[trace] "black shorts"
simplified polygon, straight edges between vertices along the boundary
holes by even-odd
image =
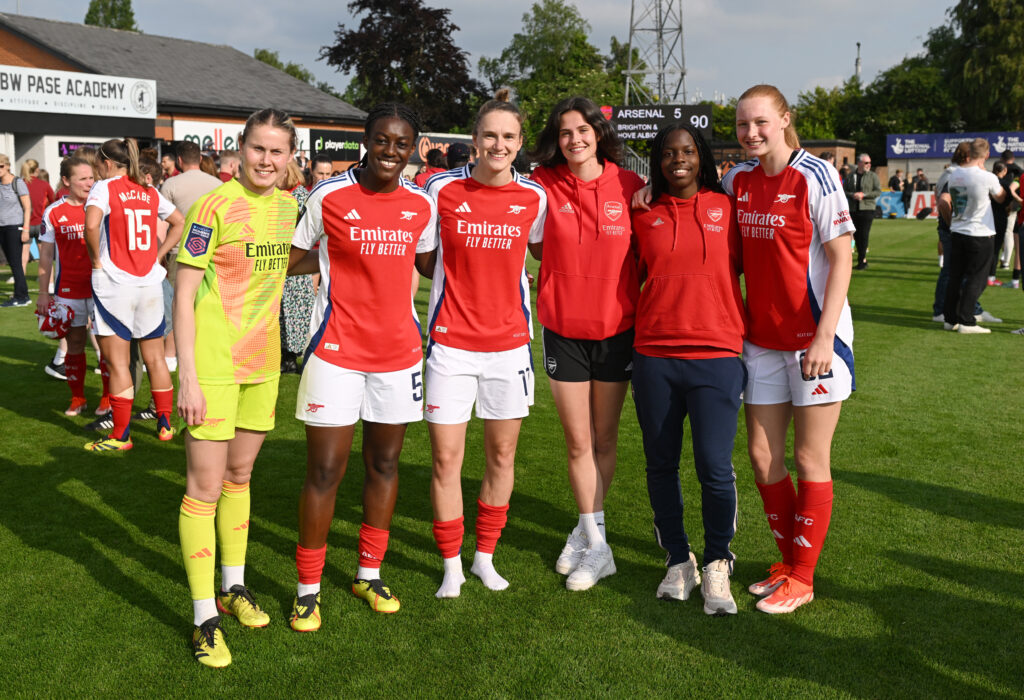
[[[566,382],[602,381],[607,382],[622,382],[630,380],[632,373],[632,351],[634,332],[633,328],[602,340],[582,340],[566,338],[544,327],[542,336],[544,367],[550,379]]]

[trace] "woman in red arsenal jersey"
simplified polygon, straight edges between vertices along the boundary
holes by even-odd
[[[619,420],[631,373],[634,317],[639,287],[634,256],[630,248],[629,199],[644,183],[635,173],[619,168],[623,148],[614,130],[591,99],[571,97],[556,105],[539,137],[534,157],[541,163],[531,177],[545,187],[550,207],[541,237],[530,243],[530,251],[541,263],[536,311],[543,328],[544,365],[565,436],[569,479],[581,515],[554,566],[557,572],[568,575],[566,585],[569,590],[586,590],[616,569],[605,535],[604,501],[615,472]]]
[[[472,133],[479,163],[433,176],[428,191],[437,201],[440,240],[428,314],[430,337],[427,350],[425,412],[433,449],[431,496],[435,516],[434,534],[444,561],[444,579],[436,594],[438,598],[458,597],[464,580],[460,552],[464,532],[461,480],[467,425],[475,401],[477,417],[484,419],[485,469],[478,500],[477,547],[471,571],[491,590],[504,590],[509,583],[496,572],[491,558],[506,521],[514,477],[514,459],[521,423],[533,402],[530,302],[524,264],[528,241],[541,235],[547,200],[542,187],[518,174],[511,166],[522,145],[522,116],[504,92],[481,107]]]
[[[801,149],[785,99],[774,86],[757,85],[744,92],[737,105],[737,137],[750,159],[728,172],[722,184],[735,200],[742,239],[748,322],[744,356],[749,374],[745,395],[749,453],[756,480],[782,561],[772,566],[768,578],[749,587],[752,594],[765,596],[756,606],[767,613],[788,613],[813,599],[813,574],[828,528],[832,505],[830,451],[842,404],[854,387],[852,346],[853,328],[846,296],[851,273],[850,233],[854,230],[841,184],[831,166]],[[785,463],[786,434],[791,423],[794,427],[794,459],[799,483],[795,490]]]
[[[667,573],[657,589],[658,598],[686,600],[699,582],[706,614],[735,614],[737,610],[728,582],[734,558],[729,546],[735,533],[737,502],[732,457],[737,421],[746,374],[740,355],[746,323],[739,281],[741,270],[740,237],[732,203],[721,188],[710,148],[699,132],[683,122],[662,127],[652,143],[650,165],[653,201],[649,212],[633,212],[633,240],[644,285],[637,306],[633,382],[636,411],[643,436],[648,491],[659,545],[668,552]],[[701,508],[704,527],[703,583],[684,528],[679,475],[684,420],[690,418],[694,466],[701,485]]]
[[[94,181],[94,173],[91,164],[82,158],[70,157],[61,162],[61,181],[68,190],[68,194],[47,207],[41,217],[39,280],[38,314],[46,314],[51,298],[48,289],[55,253],[59,262],[59,273],[54,286],[56,301],[72,309],[75,317],[67,334],[67,353],[65,359],[65,371],[71,394],[71,403],[64,415],[80,415],[86,408],[84,385],[86,368],[85,345],[87,338],[87,321],[93,310],[91,282],[92,268],[84,238],[85,222],[85,204]]]
[[[358,568],[350,589],[376,612],[395,613],[401,604],[382,581],[380,572],[398,492],[398,463],[408,423],[422,420],[422,338],[408,282],[413,266],[429,277],[436,247],[436,211],[432,198],[400,176],[415,148],[420,123],[414,112],[404,105],[385,103],[371,109],[365,124],[366,155],[358,168],[317,184],[310,195],[292,243],[289,274],[320,273],[322,279],[312,318],[313,335],[308,348],[297,397],[296,417],[306,423],[307,473],[299,503],[299,539],[295,555],[299,582],[290,622],[295,631],[312,631],[320,628],[320,584],[337,491],[346,469],[357,420],[363,419],[362,453],[364,462],[363,517],[358,543]]]
[[[113,427],[109,436],[86,445],[87,450],[100,452],[132,449],[129,428],[134,389],[129,370],[130,340],[140,339],[140,350],[147,367],[158,418],[158,438],[169,441],[174,435],[169,420],[173,405],[173,387],[163,353],[164,315],[162,282],[167,273],[160,261],[177,243],[182,233],[183,217],[157,189],[148,187],[139,167],[139,152],[135,139],[105,141],[98,150],[100,180],[94,184],[86,203],[85,234],[92,266],[92,288],[95,307],[93,332],[99,339],[102,355],[110,370],[109,380]],[[167,220],[170,226],[165,242],[157,246],[157,219]]]

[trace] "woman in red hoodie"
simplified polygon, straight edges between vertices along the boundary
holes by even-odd
[[[569,478],[581,517],[556,562],[556,572],[569,575],[566,583],[568,590],[585,590],[616,570],[605,536],[603,503],[615,471],[619,419],[631,372],[634,315],[639,289],[634,257],[630,249],[629,200],[644,183],[635,173],[620,168],[622,144],[596,104],[583,97],[571,97],[556,105],[539,137],[534,155],[541,165],[531,177],[545,188],[548,199],[548,212],[542,236],[530,242],[531,253],[542,262],[539,275],[537,310],[543,329],[544,363],[566,440]]]
[[[648,490],[659,545],[668,552],[667,573],[657,590],[658,598],[686,600],[701,578],[684,529],[679,474],[684,418],[690,419],[695,467],[701,484],[704,536],[702,593],[705,612],[713,616],[738,612],[728,584],[734,558],[729,546],[735,531],[737,500],[731,459],[746,371],[740,356],[745,330],[745,317],[739,279],[742,270],[740,236],[732,202],[721,187],[709,146],[699,132],[683,122],[662,127],[653,141],[651,153],[651,208],[633,211],[633,243],[638,258],[640,279],[644,281],[637,308],[632,378],[637,415],[643,436]]]

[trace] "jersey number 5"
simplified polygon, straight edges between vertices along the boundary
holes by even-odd
[[[140,210],[124,209],[128,230],[128,248],[130,251],[139,250],[148,250],[151,246],[151,233],[150,226],[144,222],[144,217],[148,212],[144,210]]]

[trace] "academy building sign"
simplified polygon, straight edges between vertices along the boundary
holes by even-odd
[[[9,111],[81,115],[135,119],[156,119],[156,81],[134,78],[3,65],[0,68],[0,111]]]

